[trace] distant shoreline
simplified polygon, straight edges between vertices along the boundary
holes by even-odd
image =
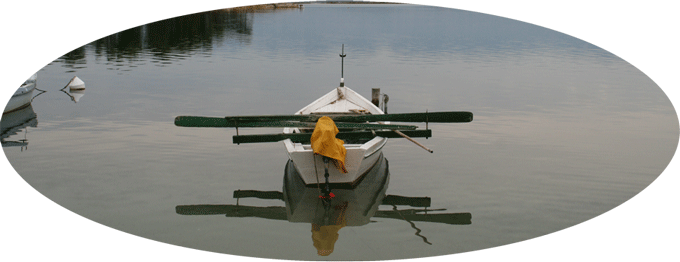
[[[231,8],[221,9],[221,11],[234,12],[245,12],[261,10],[285,9],[290,9],[303,8],[303,5],[298,3],[278,3],[276,4],[266,4],[256,5],[237,7]]]
[[[304,4],[400,4],[402,3],[386,2],[375,2],[353,1],[308,1],[306,2],[292,2],[284,3],[268,4],[254,5],[238,7],[231,8],[221,9],[222,11],[235,12],[244,12],[262,10],[285,9],[289,9],[304,8]]]
[[[320,2],[322,1],[317,2],[315,1],[313,2],[305,2],[304,3],[313,4],[401,4],[403,3],[387,2],[379,2],[359,1],[328,1]],[[296,2],[297,3],[302,3],[304,2]]]

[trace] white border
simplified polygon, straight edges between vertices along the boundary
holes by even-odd
[[[497,15],[547,27],[592,43],[624,59],[645,73],[659,85],[677,106],[678,102],[678,67],[674,63],[679,62],[677,33],[679,21],[673,1],[589,1],[469,0],[465,1],[409,1],[414,3],[455,8]],[[3,60],[1,74],[5,84],[1,97],[8,99],[15,88],[33,73],[68,51],[99,38],[125,29],[158,20],[191,13],[227,7],[272,2],[259,0],[217,1],[213,0],[201,1],[118,0],[112,2],[73,0],[41,1],[11,1],[4,4],[1,18]],[[39,194],[17,175],[3,156],[0,160],[0,199],[2,206],[0,221],[3,230],[0,246],[7,261],[29,260],[110,261],[132,260],[137,261],[191,261],[216,260],[265,261],[193,250],[160,243],[116,231],[91,221],[62,208]],[[677,257],[678,217],[678,191],[673,191],[678,184],[678,161],[676,156],[665,172],[643,192],[619,207],[596,218],[571,228],[539,238],[496,248],[436,258],[422,259],[418,261],[441,261],[452,259],[463,261],[496,261],[500,260],[551,261],[667,261]]]

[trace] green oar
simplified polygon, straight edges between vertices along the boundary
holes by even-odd
[[[185,127],[303,127],[314,128],[317,124],[313,122],[303,122],[275,120],[251,122],[247,121],[236,121],[225,118],[213,117],[183,116],[179,116],[175,118],[175,125]],[[335,122],[336,126],[340,129],[384,129],[407,130],[412,130],[417,128],[417,126],[409,125],[368,124],[358,123],[345,123]]]
[[[280,133],[282,134],[268,134],[246,135],[241,135],[233,136],[233,143],[237,144],[244,143],[253,143],[276,142],[288,139],[298,143],[310,141],[312,133],[298,133],[286,134]],[[339,132],[335,137],[339,139],[370,139],[376,136],[391,138],[401,138],[402,136],[392,131],[375,131],[375,133],[368,131],[355,131],[353,132]],[[411,137],[432,137],[432,130],[405,130],[401,131]]]
[[[471,112],[457,111],[453,111],[449,112],[437,112],[415,113],[402,113],[394,114],[372,115],[363,115],[353,116],[349,115],[341,116],[329,116],[335,121],[343,122],[358,121],[367,121],[372,122],[383,121],[406,122],[429,122],[448,123],[467,122],[471,122],[473,118],[473,114]]]
[[[450,112],[437,112],[415,113],[404,113],[394,114],[372,115],[340,114],[333,114],[325,115],[337,122],[371,122],[384,121],[407,122],[439,122],[444,123],[467,122],[471,122],[473,118],[472,112],[456,111]],[[271,115],[249,116],[229,116],[215,119],[221,119],[230,122],[236,122],[240,123],[247,122],[258,122],[289,121],[315,122],[324,115],[320,114],[313,114],[311,115]],[[212,118],[181,116],[179,118],[184,122],[218,121]]]

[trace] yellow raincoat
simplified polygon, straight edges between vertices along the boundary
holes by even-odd
[[[347,173],[345,165],[346,150],[344,146],[344,141],[336,138],[335,137],[339,131],[334,122],[330,117],[324,116],[318,120],[312,135],[311,138],[311,146],[315,154],[322,155],[331,158],[338,169],[344,173]]]

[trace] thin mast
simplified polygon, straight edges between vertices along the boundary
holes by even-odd
[[[344,57],[346,57],[346,54],[344,54],[344,44],[342,44],[342,53],[340,54],[341,60],[341,79],[340,86],[343,87],[344,85]]]

